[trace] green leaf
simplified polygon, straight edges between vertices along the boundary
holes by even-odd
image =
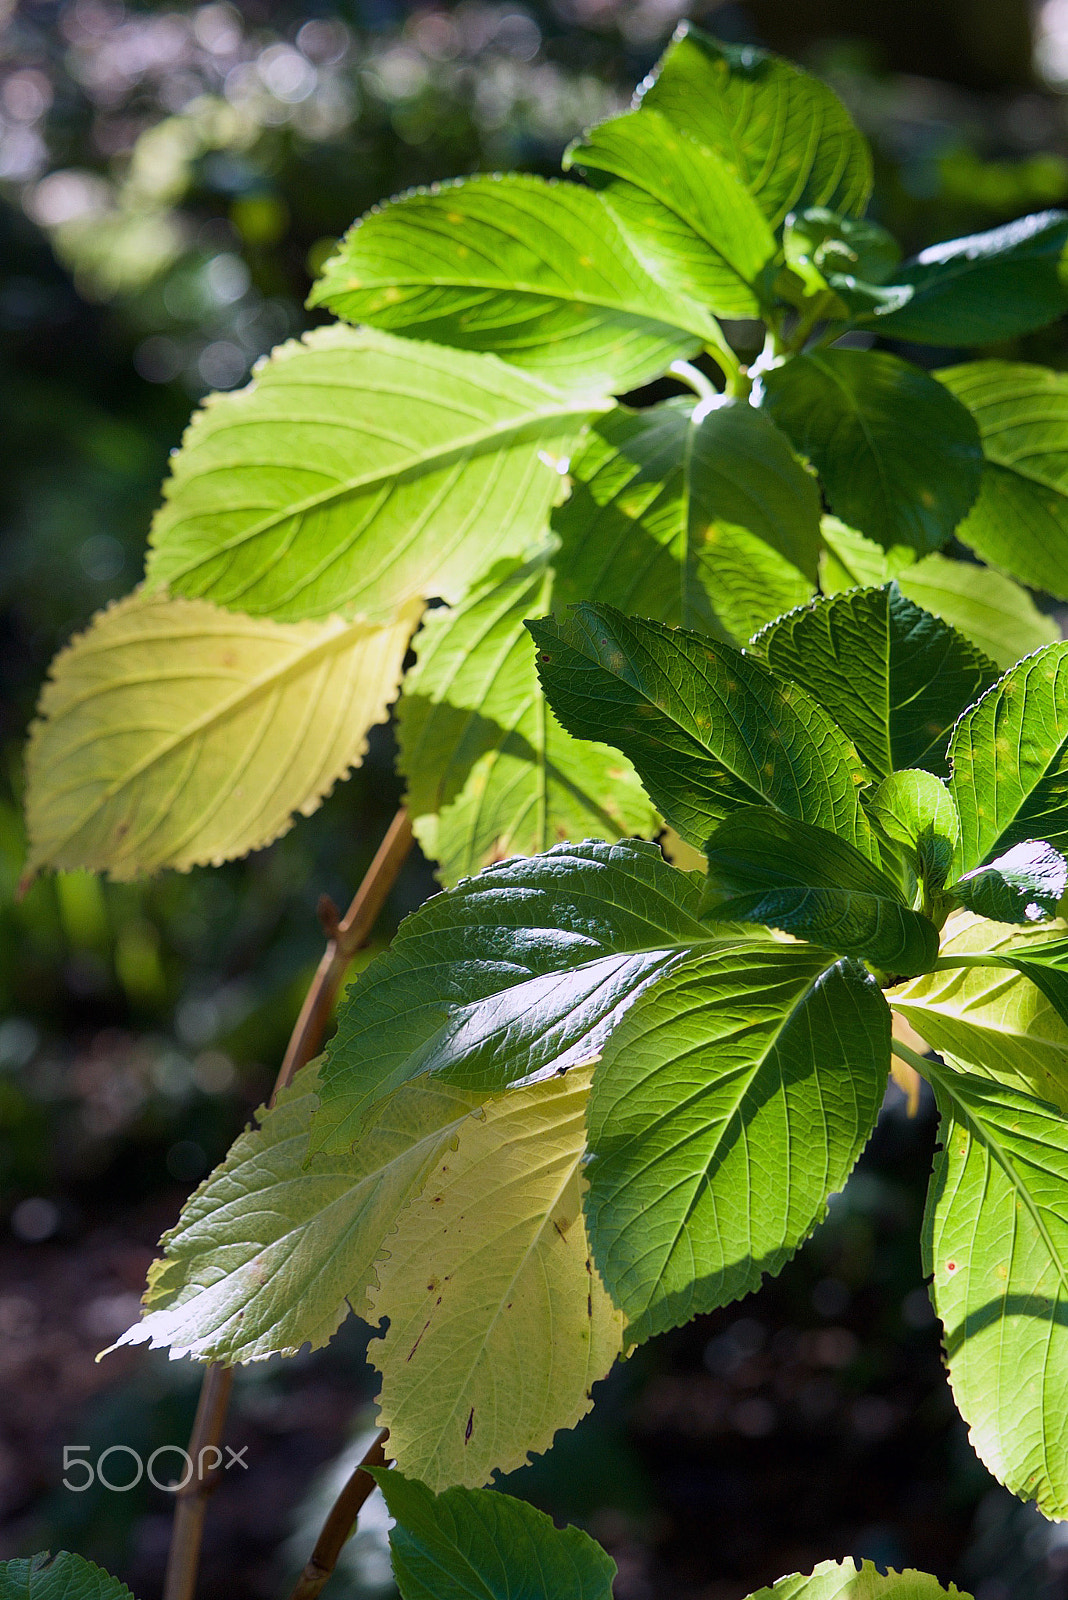
[[[818,292],[843,275],[854,275],[871,284],[883,283],[900,263],[901,249],[891,234],[872,220],[844,217],[824,207],[808,207],[787,220],[783,240],[786,263],[805,280],[811,292]]]
[[[716,641],[620,613],[608,606],[580,605],[565,622],[528,622],[537,646],[538,673],[551,707],[564,726],[578,737],[608,739],[633,762],[659,811],[687,842],[702,846],[715,825],[738,807],[763,804],[842,835],[870,856],[875,848],[857,796],[864,777],[856,752],[827,714],[794,685],[781,683],[758,661]]]
[[[1029,942],[1004,952],[1004,964],[1025,975],[1041,992],[1054,1008],[1062,1020],[1068,1023],[1068,937]],[[1060,1104],[1061,1096],[1056,1092],[1045,1096]]]
[[[890,1057],[890,1016],[875,980],[862,968],[813,949],[770,942],[701,953],[677,966],[639,998],[605,1044],[590,1099],[586,1213],[596,1263],[612,1298],[628,1316],[627,1338],[635,1343],[757,1289],[765,1273],[776,1273],[824,1216],[829,1194],[842,1187],[873,1126],[884,1094]]]
[[[224,611],[208,603],[136,594],[107,609],[55,659],[30,736],[27,757],[28,878],[42,867],[104,869],[117,878],[226,860],[265,845],[291,827],[295,813],[311,814],[336,782],[362,761],[370,726],[385,721],[420,607],[409,604],[386,628],[339,620],[285,625]]]
[[[492,357],[466,354],[370,331],[330,327],[278,347],[245,389],[210,398],[188,428],[154,523],[148,573],[150,585],[285,621],[358,611],[377,621],[391,621],[397,608],[415,597],[460,600],[472,578],[501,556],[521,554],[539,536],[560,485],[556,459],[566,457],[584,421],[604,404],[581,405]]]
[[[130,1590],[121,1581],[90,1561],[66,1551],[60,1551],[53,1555],[45,1550],[29,1558],[0,1561],[0,1600],[132,1600]]]
[[[1010,927],[958,913],[948,927],[941,958],[979,959],[984,964],[936,970],[890,991],[890,1002],[916,1032],[936,1050],[960,1060],[984,1076],[1053,1103],[1068,1113],[1068,1020],[1064,1017],[1065,983],[1056,957],[1065,943],[1062,927]],[[1059,993],[1060,1009],[1046,991]],[[1038,987],[1039,972],[1048,982]],[[1043,953],[1049,948],[1049,966]]]
[[[816,1567],[811,1575],[792,1575],[750,1596],[747,1600],[936,1600],[948,1596],[952,1600],[972,1600],[953,1585],[943,1588],[933,1576],[912,1570],[881,1572],[873,1563],[865,1561],[858,1565],[852,1559],[840,1563],[826,1562]]]
[[[638,258],[609,206],[589,188],[528,175],[511,174],[461,179],[404,195],[358,221],[326,264],[308,304],[327,307],[348,320],[471,351],[491,352],[572,393],[625,392],[661,374],[673,360],[721,337],[716,324],[701,306],[653,278]]]
[[[605,1376],[622,1348],[623,1321],[592,1268],[581,1205],[580,1172],[586,1148],[585,1120],[591,1068],[509,1092],[485,1105],[481,1119],[469,1119],[419,1197],[409,1204],[377,1267],[379,1286],[372,1296],[375,1320],[388,1318],[388,1330],[368,1351],[382,1375],[378,1422],[390,1430],[390,1450],[404,1470],[425,1479],[432,1489],[485,1484],[494,1470],[511,1471],[550,1446],[558,1429],[572,1427],[591,1407],[591,1385]]]
[[[887,586],[819,600],[770,624],[753,642],[776,674],[793,679],[823,705],[851,740],[873,774],[881,778],[898,769],[923,768],[947,776],[946,746],[953,723],[998,677],[997,667],[961,634],[905,597],[894,580]]]
[[[891,551],[905,545],[924,555],[943,546],[976,499],[983,456],[976,424],[964,406],[930,375],[888,353],[835,348],[791,359],[764,374],[765,403],[777,423],[819,470],[832,511]]]
[[[774,227],[792,210],[808,205],[826,206],[845,215],[862,215],[871,191],[872,169],[869,147],[837,97],[828,87],[785,60],[749,46],[739,47],[722,44],[687,22],[681,25],[647,83],[639,91],[641,108],[657,111],[736,167]]]
[[[867,813],[881,834],[900,850],[910,868],[932,893],[941,890],[948,876],[959,837],[960,822],[955,803],[944,782],[929,772],[921,770],[903,770],[892,773],[880,783],[867,802]]]
[[[986,360],[940,372],[939,379],[970,410],[979,429],[986,458],[978,499],[958,531],[960,538],[984,558],[1029,584],[1064,599],[1068,597],[1068,376],[1039,366]]]
[[[403,1600],[610,1600],[616,1565],[594,1540],[575,1527],[556,1528],[550,1517],[527,1503],[493,1490],[453,1488],[435,1497],[424,1484],[404,1478],[395,1470],[372,1469],[395,1523],[389,1535],[394,1575]]]
[[[408,780],[406,801],[420,845],[430,858],[440,861],[440,879],[449,884],[511,854],[532,855],[563,839],[597,835],[608,838],[656,833],[660,821],[628,762],[607,746],[572,739],[546,711],[523,619],[546,611],[552,602],[554,574],[548,553],[528,563],[492,574],[457,609],[432,612],[416,640],[417,662],[406,676],[398,709],[399,763]]]
[[[1044,841],[1032,840],[1015,846],[986,865],[965,874],[948,890],[963,904],[978,914],[996,921],[1023,924],[1047,920],[1056,915],[1059,903],[1068,887],[1068,861]]]
[[[910,552],[900,552],[906,559],[892,562],[880,547],[832,517],[823,518],[822,535],[826,548],[821,561],[821,586],[826,594],[856,586],[871,586],[895,577],[903,593],[918,605],[939,616],[971,640],[1004,671],[1022,657],[1060,637],[1054,620],[1038,611],[1027,592],[1003,574],[967,561],[953,560],[936,553],[909,565]]]
[[[1025,840],[1042,839],[1057,849],[1068,848],[1068,644],[1051,645],[1018,663],[956,724],[950,744],[952,771],[950,784],[961,818],[961,836],[955,867],[958,876]]]
[[[777,251],[774,233],[735,165],[650,107],[602,122],[568,147],[563,166],[577,166],[606,199],[645,265],[665,284],[707,305],[718,316],[733,318],[759,317],[761,305],[757,287],[763,270]]]
[[[826,830],[794,820],[769,809],[753,807],[736,811],[716,828],[707,845],[709,876],[701,911],[706,918],[768,925],[842,955],[861,956],[889,971],[910,975],[928,970],[938,953],[938,933],[930,921],[904,904],[898,886],[851,845]]]
[[[523,621],[591,594],[623,607],[634,604],[661,620],[746,635],[753,623],[807,598],[815,579],[819,508],[817,488],[772,423],[746,404],[699,409],[684,399],[635,413],[620,407],[599,421],[573,465],[571,497],[553,515],[559,546],[524,565],[496,568],[457,610],[432,612],[416,642],[418,665],[406,678],[399,714],[402,769],[409,779],[408,801],[423,849],[440,860],[446,883],[514,851],[531,854],[564,838],[650,833],[658,822],[628,763],[602,745],[573,740],[546,711]]]
[[[638,841],[614,844],[591,842],[561,845],[535,858],[505,861],[431,899],[403,922],[390,949],[367,966],[340,1007],[338,1026],[321,1078],[321,1103],[312,1143],[343,1152],[360,1136],[361,1120],[374,1102],[410,1078],[427,1072],[480,1094],[499,1092],[516,1082],[549,1075],[591,1058],[637,993],[684,950],[723,937],[698,921],[698,880],[667,865],[656,846]]]
[[[924,1226],[924,1267],[933,1276],[932,1297],[945,1330],[945,1350],[951,1387],[976,1453],[999,1482],[1052,1518],[1068,1518],[1068,1460],[1063,1423],[1068,1402],[1068,1227],[1063,1198],[1068,1177],[1068,1119],[1055,1107],[984,1078],[932,1062],[928,1069],[942,1117],[943,1148],[936,1158]]]
[[[147,1342],[154,1348],[169,1347],[173,1356],[241,1363],[326,1344],[351,1309],[372,1321],[368,1291],[376,1282],[375,1262],[405,1207],[455,1144],[458,1130],[480,1104],[480,1097],[431,1080],[406,1088],[380,1109],[355,1152],[328,1158],[309,1153],[309,1126],[317,1101],[317,1069],[314,1063],[301,1072],[272,1109],[258,1111],[259,1126],[240,1135],[223,1162],[186,1203],[176,1227],[163,1237],[164,1255],[150,1270],[143,1318],[118,1339],[118,1346]]]
[[[904,290],[900,304],[866,319],[885,337],[944,346],[974,346],[1007,340],[1047,325],[1068,310],[1068,275],[1064,260],[1068,231],[1068,213],[1053,210],[1025,217],[982,233],[937,244],[922,251],[895,276],[895,287]]]

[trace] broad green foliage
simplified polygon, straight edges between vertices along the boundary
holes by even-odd
[[[833,512],[889,550],[904,546],[924,555],[943,546],[971,506],[979,490],[983,457],[977,426],[966,408],[928,374],[890,354],[840,349],[795,357],[765,374],[765,401],[774,419],[819,470]]]
[[[582,605],[566,621],[530,623],[542,686],[557,717],[577,737],[602,737],[616,744],[634,764],[659,811],[686,841],[701,847],[716,824],[738,806],[768,803],[784,814],[835,830],[870,855],[870,834],[857,794],[864,777],[855,749],[826,713],[795,685],[778,682],[758,660],[697,635],[624,616],[610,607]]]
[[[949,875],[959,836],[960,822],[955,803],[942,780],[927,771],[906,769],[889,774],[873,791],[867,803],[868,816],[878,830],[898,851],[909,868],[924,885],[930,902],[932,894],[942,889]]]
[[[1058,643],[1026,658],[1009,671],[956,725],[949,748],[952,771],[950,786],[962,821],[956,862],[957,875],[987,862],[1019,842],[1040,839],[1057,848],[1068,846],[1068,645]]]
[[[66,1551],[60,1551],[53,1555],[46,1551],[27,1559],[17,1559],[0,1562],[0,1600],[132,1600],[129,1589],[117,1579],[93,1563]]]
[[[470,582],[495,556],[520,553],[539,532],[560,485],[552,460],[566,455],[589,410],[498,360],[398,339],[382,333],[335,328],[316,331],[277,349],[245,389],[214,398],[196,415],[173,462],[164,505],[153,524],[149,585],[286,621],[340,612],[385,621],[413,598],[460,598]]]
[[[350,320],[471,351],[489,351],[573,393],[629,390],[663,371],[675,357],[689,354],[716,334],[716,326],[696,302],[660,285],[642,266],[611,211],[592,192],[576,184],[550,183],[535,177],[512,175],[461,180],[404,196],[359,221],[327,264],[311,300]]]
[[[309,1156],[309,1126],[316,1104],[316,1066],[306,1067],[273,1108],[259,1113],[260,1126],[241,1135],[222,1164],[189,1199],[175,1228],[163,1238],[164,1257],[152,1268],[143,1318],[120,1338],[119,1345],[145,1342],[202,1360],[249,1361],[326,1343],[351,1309],[369,1316],[368,1291],[375,1282],[374,1263],[406,1205],[455,1143],[457,1130],[480,1104],[480,1097],[446,1085],[429,1086],[418,1094],[399,1094],[380,1110],[355,1153],[340,1157]]]
[[[183,869],[240,855],[286,832],[296,813],[309,814],[364,755],[369,727],[386,719],[418,612],[408,605],[388,626],[375,628],[360,620],[280,624],[223,610],[208,603],[137,595],[110,607],[56,659],[29,742],[27,819],[30,842],[27,877],[43,866],[67,868],[87,866],[124,879],[168,865]]]
[[[596,1263],[608,1289],[628,1317],[627,1339],[636,1342],[758,1288],[765,1273],[776,1273],[825,1213],[828,1195],[842,1187],[872,1128],[885,1090],[890,1044],[890,1014],[873,979],[862,967],[807,947],[767,943],[707,952],[680,964],[639,998],[610,1038],[596,1070],[590,1106],[587,1214]]]
[[[1054,1106],[950,1065],[930,1068],[941,1117],[942,1150],[936,1161],[924,1230],[925,1271],[933,1275],[933,1300],[945,1331],[945,1351],[955,1400],[969,1426],[972,1445],[992,1473],[1010,1489],[1054,1519],[1068,1517],[1068,1484],[1064,1470],[1068,1401],[1068,1228],[1064,1200],[1068,1171],[1068,1121]]]
[[[850,844],[833,833],[804,823],[767,808],[743,808],[731,814],[713,833],[706,846],[709,871],[702,913],[707,918],[766,924],[841,954],[860,956],[891,972],[910,974],[927,971],[938,952],[938,933],[928,919],[909,908],[897,885]]]
[[[1055,915],[1068,884],[1068,863],[1060,853],[1042,841],[1029,841],[1015,846],[986,865],[964,874],[952,887],[952,892],[965,906],[981,915],[1000,922],[1025,923],[1047,920]]]
[[[947,777],[946,744],[956,717],[997,680],[997,669],[969,640],[906,598],[895,581],[882,588],[821,601],[770,624],[754,641],[776,674],[794,679],[827,709],[850,738],[876,779],[902,768],[923,768]]]
[[[549,1517],[528,1504],[496,1491],[451,1489],[435,1497],[424,1484],[404,1478],[399,1472],[376,1469],[374,1473],[396,1523],[389,1535],[394,1575],[403,1600],[566,1600],[611,1600],[615,1564],[590,1537],[574,1527],[556,1528]]]
[[[848,1560],[840,1563],[824,1562],[809,1575],[792,1575],[750,1596],[748,1600],[938,1600],[944,1596],[954,1600],[972,1600],[952,1584],[945,1589],[932,1576],[912,1570],[882,1573],[873,1563]]]
[[[958,535],[984,558],[1007,569],[1026,582],[1064,598],[1068,597],[1068,377],[1041,367],[986,360],[944,371],[939,378],[970,410],[980,430],[985,458],[978,500],[960,528]]]
[[[477,1488],[497,1469],[510,1471],[550,1445],[558,1428],[571,1426],[591,1408],[591,1384],[604,1377],[621,1349],[624,1324],[592,1265],[581,1203],[580,1168],[586,1149],[585,1115],[591,1074],[587,1067],[489,1101],[480,1119],[469,1119],[405,1213],[377,1268],[379,1287],[372,1293],[373,1321],[388,1317],[388,1332],[368,1352],[383,1374],[378,1420],[390,1430],[390,1449],[404,1468],[439,1490],[458,1483]]]
[[[850,215],[862,214],[870,194],[872,178],[870,151],[842,105],[830,90],[789,63],[751,47],[738,48],[722,44],[688,23],[682,24],[649,81],[639,89],[640,106],[657,111],[736,167],[773,225],[779,225],[789,211],[808,205],[825,206]]]
[[[367,967],[341,1007],[338,1030],[321,1077],[322,1108],[315,1120],[313,1143],[334,1150],[347,1150],[360,1135],[362,1117],[375,1102],[404,1082],[427,1072],[471,1091],[495,1093],[535,1075],[547,1076],[592,1058],[643,985],[671,965],[678,952],[724,937],[698,920],[699,883],[667,864],[655,845],[631,843],[562,845],[534,858],[505,861],[428,902],[403,923],[391,948]]]

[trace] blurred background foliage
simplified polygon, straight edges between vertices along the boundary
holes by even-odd
[[[186,1439],[200,1371],[136,1350],[95,1365],[93,1355],[131,1321],[155,1240],[267,1091],[322,943],[314,908],[323,891],[346,904],[398,800],[389,730],[377,731],[365,767],[283,841],[240,864],[128,886],[63,874],[14,899],[23,853],[19,806],[22,737],[50,656],[96,609],[135,584],[165,462],[201,394],[242,384],[257,356],[309,324],[303,297],[333,241],[355,216],[387,194],[453,174],[512,166],[550,173],[573,134],[624,103],[679,19],[681,0],[468,0],[438,8],[378,0],[259,0],[180,7],[101,0],[0,0],[0,677],[0,1555],[68,1544],[116,1569],[144,1600],[159,1594],[171,1506],[151,1487],[76,1493],[61,1487],[63,1445],[154,1447]],[[848,1554],[927,1567],[987,1600],[1055,1600],[1068,1594],[1068,1537],[996,1487],[976,1460],[949,1400],[919,1263],[918,1224],[935,1131],[929,1103],[910,1121],[895,1090],[861,1170],[800,1258],[758,1296],[645,1347],[604,1385],[594,1415],[509,1485],[600,1537],[619,1562],[618,1600],[733,1600],[782,1572]],[[778,47],[830,79],[874,143],[878,166],[874,212],[910,249],[1068,200],[1068,0],[883,0],[712,0],[690,13],[721,37]],[[282,1592],[371,1425],[365,1332],[351,1322],[326,1351],[241,1372],[229,1437],[249,1450],[212,1502],[202,1595],[247,1600]],[[390,1594],[382,1514],[372,1504],[329,1592],[339,1600]],[[412,862],[393,895],[378,940],[433,887],[426,864]],[[1068,367],[1061,326],[1001,351]],[[131,1458],[118,1453],[106,1469],[117,1485],[129,1481]]]

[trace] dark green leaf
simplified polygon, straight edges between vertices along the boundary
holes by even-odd
[[[402,1477],[396,1470],[370,1469],[396,1522],[389,1535],[394,1575],[403,1600],[611,1600],[615,1564],[594,1540],[575,1527],[556,1528],[549,1516],[530,1505],[495,1490],[452,1488],[435,1497],[424,1483]]]
[[[939,378],[972,413],[978,426],[986,459],[978,499],[957,533],[983,557],[1037,588],[1068,599],[1068,375],[1034,365],[991,361],[968,364],[939,373]]]
[[[929,969],[938,953],[938,934],[931,921],[906,905],[896,884],[852,846],[827,830],[805,824],[766,808],[746,808],[732,814],[715,830],[707,844],[709,875],[700,911],[704,918],[764,924],[843,955],[863,957],[886,970],[912,976]]]
[[[805,280],[810,292],[819,292],[843,274],[857,276],[872,285],[883,283],[900,261],[901,253],[896,240],[881,226],[869,220],[844,217],[823,207],[809,207],[788,220],[783,240],[786,263]]]
[[[764,374],[765,402],[776,421],[819,471],[834,513],[890,550],[906,545],[922,555],[943,546],[976,497],[981,473],[982,453],[977,426],[966,408],[929,375],[887,353],[834,348],[792,359]]]
[[[1018,663],[956,724],[950,745],[952,775],[949,783],[961,817],[961,836],[956,861],[956,876],[985,864],[1017,843],[1040,838],[1060,850],[1068,849],[1068,644],[1051,645]]]
[[[878,778],[896,769],[919,767],[948,776],[946,746],[950,730],[960,713],[997,680],[999,670],[968,639],[906,598],[895,581],[882,588],[852,591],[829,599],[821,599],[770,624],[752,643],[763,652],[773,671],[797,682],[827,709]]]
[[[945,883],[951,867],[959,836],[960,823],[953,797],[940,778],[925,770],[902,770],[891,774],[875,789],[866,807],[869,816],[883,836],[899,849],[908,865],[929,891],[938,892]]]
[[[1068,310],[1068,277],[1064,257],[1068,233],[1068,213],[1049,210],[1014,221],[981,234],[949,241],[925,249],[896,275],[894,287],[907,291],[901,302],[869,318],[880,334],[904,340],[946,346],[982,345],[1009,339],[1049,324]]]
[[[1016,845],[986,865],[965,874],[947,891],[973,912],[995,921],[1026,924],[1050,919],[1057,914],[1058,905],[1068,887],[1068,863],[1063,855],[1044,841],[1032,840]]]
[[[698,920],[698,880],[669,866],[655,845],[639,842],[562,844],[532,859],[512,858],[431,899],[403,922],[391,948],[368,965],[339,1008],[338,1030],[320,1075],[321,1109],[313,1125],[312,1146],[342,1153],[352,1147],[369,1107],[408,1079],[435,1072],[447,1083],[490,1094],[590,1059],[641,987],[671,964],[681,952],[728,936]]]
[[[648,108],[600,123],[567,150],[563,165],[579,167],[616,212],[638,255],[659,280],[706,304],[718,316],[742,318],[760,315],[757,285],[777,247],[772,230],[735,165],[653,110]]]
[[[857,795],[865,776],[855,750],[827,714],[798,687],[780,682],[758,661],[716,641],[623,614],[610,607],[583,604],[565,620],[527,623],[537,645],[538,670],[546,697],[563,726],[579,738],[597,738],[616,745],[632,761],[659,811],[687,842],[702,846],[717,823],[740,806],[765,804],[843,835],[868,855],[875,847]]]
[[[874,1123],[884,1094],[890,1055],[890,1013],[874,979],[855,962],[839,962],[809,947],[770,943],[710,952],[682,963],[641,997],[609,1039],[595,1073],[589,1112],[589,1188],[585,1203],[595,1260],[611,1296],[629,1317],[628,1336],[634,1343],[759,1288],[764,1273],[776,1273],[823,1216],[829,1194],[842,1187]]]
[[[657,283],[639,261],[604,199],[583,186],[512,173],[506,177],[478,176],[412,192],[373,211],[354,226],[325,267],[310,300],[346,318],[416,338],[493,354],[535,373],[568,393],[624,392],[662,373],[672,360],[720,337],[717,325],[699,305]]]
[[[774,227],[792,210],[808,205],[826,206],[842,214],[861,215],[866,207],[873,179],[868,143],[855,127],[844,106],[827,86],[784,60],[754,48],[724,45],[689,23],[683,23],[640,94],[641,108],[656,110],[736,167]]]
[[[129,1589],[121,1581],[83,1557],[59,1550],[55,1555],[43,1551],[30,1558],[0,1562],[0,1600],[132,1600]]]

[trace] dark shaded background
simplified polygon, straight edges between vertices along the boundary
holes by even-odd
[[[159,1594],[171,1505],[161,1492],[63,1489],[63,1446],[138,1449],[186,1440],[201,1372],[140,1350],[92,1360],[131,1321],[156,1238],[267,1092],[321,944],[313,909],[322,891],[347,901],[398,800],[389,732],[375,734],[366,766],[284,841],[240,864],[130,886],[66,874],[12,900],[23,852],[19,815],[21,740],[50,655],[94,610],[135,583],[162,472],[196,397],[244,382],[251,360],[309,322],[301,307],[310,276],[347,222],[380,197],[434,177],[510,165],[551,172],[568,137],[626,100],[676,22],[676,0],[463,1],[452,8],[276,3],[175,8],[94,0],[0,3],[0,628],[0,1479],[0,1555],[71,1546],[117,1570],[143,1600]],[[644,1347],[602,1386],[595,1413],[509,1486],[596,1534],[619,1561],[618,1600],[732,1600],[785,1572],[848,1553],[928,1568],[986,1600],[1068,1597],[1068,1538],[997,1487],[974,1457],[950,1400],[920,1269],[917,1229],[936,1128],[928,1102],[911,1122],[893,1095],[862,1166],[809,1246],[762,1294]],[[876,144],[876,213],[911,248],[1068,199],[1068,0],[1051,0],[1032,18],[1022,0],[731,0],[694,13],[722,36],[778,46],[830,77]],[[280,1595],[371,1424],[375,1377],[364,1361],[366,1333],[352,1320],[326,1351],[240,1372],[228,1438],[249,1464],[228,1474],[211,1507],[201,1595],[241,1600]],[[373,1504],[328,1593],[341,1600],[389,1594],[381,1515]],[[432,887],[423,863],[408,867],[379,930],[381,939]],[[1068,367],[1063,327],[1004,350]],[[121,1485],[132,1465],[120,1450],[105,1469]]]

